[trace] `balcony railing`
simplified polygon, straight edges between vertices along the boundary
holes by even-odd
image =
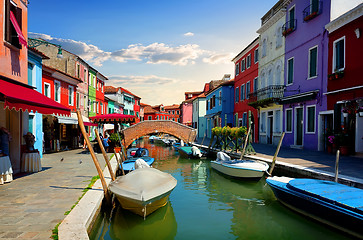
[[[318,1],[306,7],[303,12],[303,19],[305,22],[309,21],[314,18],[320,14],[321,14],[322,10],[322,5],[323,7],[322,1]]]
[[[255,107],[266,105],[270,104],[271,103],[279,101],[283,96],[285,87],[284,85],[272,85],[258,90],[249,94],[249,101],[248,105]]]
[[[282,26],[282,35],[286,37],[288,35],[294,31],[296,30],[297,22],[297,20],[296,19],[292,19],[288,21]]]

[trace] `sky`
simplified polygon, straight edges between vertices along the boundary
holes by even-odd
[[[28,27],[29,37],[40,37],[53,43],[60,44],[65,49],[79,56],[89,64],[109,79],[105,84],[117,87],[124,87],[141,98],[141,102],[152,105],[164,104],[162,105],[180,104],[184,99],[184,92],[202,91],[205,84],[212,80],[221,80],[224,74],[230,74],[234,78],[234,65],[231,60],[258,36],[256,32],[260,27],[262,17],[278,0],[260,0],[256,1],[244,0],[141,0],[111,0],[107,1],[85,0],[30,0],[28,7]],[[333,0],[338,7],[339,11],[332,12],[332,16],[338,15],[347,8],[347,3],[352,4],[361,3],[363,0]]]

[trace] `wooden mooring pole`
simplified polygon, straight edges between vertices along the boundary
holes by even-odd
[[[108,157],[105,151],[103,144],[101,140],[97,129],[95,129],[95,131],[98,143],[100,147],[104,158],[107,165],[108,169],[109,170],[112,181],[116,180],[115,179],[115,175],[113,171]]]
[[[91,155],[99,176],[102,184],[105,197],[105,200],[106,198],[107,202],[111,202],[111,200],[110,196],[108,192],[108,189],[106,181],[99,163],[96,157],[92,146],[88,137],[88,135],[85,129],[82,117],[79,110],[77,110],[77,113],[78,121],[81,131]]]
[[[280,138],[276,151],[274,155],[270,169],[270,171],[268,173],[271,177],[272,173],[273,169],[274,169],[277,157],[278,154],[282,143],[283,137],[284,139],[285,132],[283,132]]]
[[[114,153],[117,160],[121,168],[122,174],[122,175],[126,175],[125,174],[122,163],[124,161],[122,160],[123,158],[122,156],[120,161],[117,155],[117,153],[114,148]],[[122,154],[120,151],[120,156]]]
[[[336,155],[335,170],[335,182],[338,182],[339,166],[339,158],[340,152],[341,151],[337,150]]]
[[[248,128],[248,133],[247,133],[243,149],[241,155],[240,159],[244,159],[243,158],[246,148],[247,144],[251,129],[251,127]]]

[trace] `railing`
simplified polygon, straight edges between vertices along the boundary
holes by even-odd
[[[288,35],[294,31],[296,30],[297,22],[297,20],[296,19],[292,19],[288,21],[282,26],[282,35],[286,37]]]
[[[258,90],[249,94],[249,105],[256,107],[258,106],[265,105],[269,103],[278,101],[279,100],[283,97],[284,93],[285,86],[283,85],[272,85]]]
[[[322,5],[323,7],[322,1],[318,1],[318,2],[311,4],[304,9],[303,14],[303,20],[306,22],[314,18],[320,14],[321,14],[322,10]]]

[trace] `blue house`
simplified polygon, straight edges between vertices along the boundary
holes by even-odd
[[[225,81],[215,88],[206,93],[206,113],[205,117],[207,122],[207,137],[210,138],[212,137],[211,129],[217,126],[223,127],[228,125],[228,126],[232,127],[233,123],[234,98],[234,80],[228,80],[230,81]]]
[[[42,159],[43,151],[43,127],[42,114],[38,113],[34,113],[32,110],[29,114],[27,111],[23,113],[23,137],[27,132],[31,132],[35,137],[35,141],[34,148],[38,150]],[[49,58],[42,53],[36,50],[31,48],[32,49],[28,49],[28,85],[35,87],[35,90],[42,93],[42,60]]]

